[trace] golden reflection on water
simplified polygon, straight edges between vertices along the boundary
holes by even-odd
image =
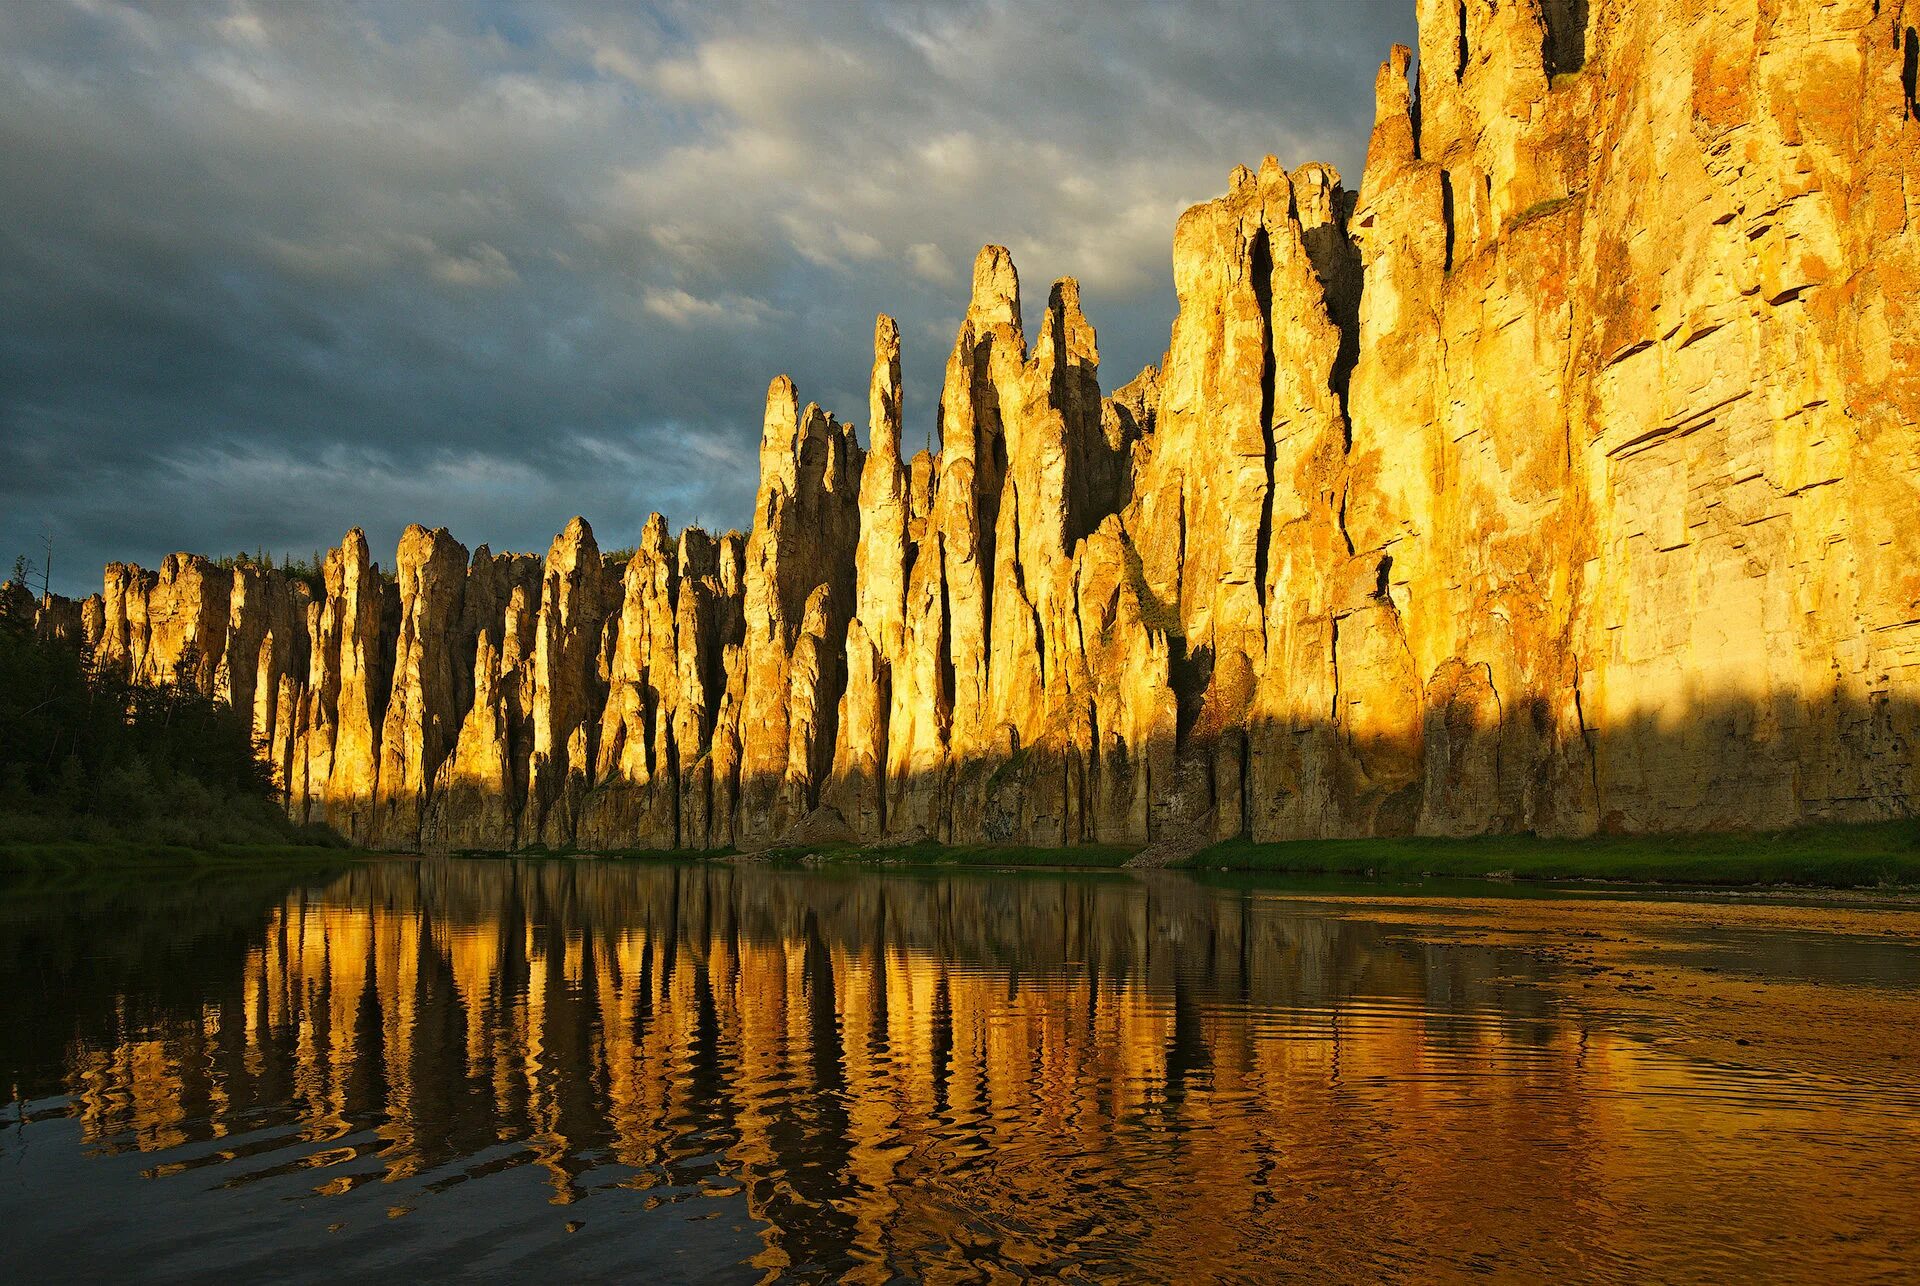
[[[1894,1268],[1920,1254],[1920,1104],[1913,1079],[1920,928],[1912,914],[1620,905],[1310,902],[1181,880],[794,872],[743,866],[441,861],[367,865],[271,903],[228,965],[213,965],[192,1006],[126,1002],[75,1025],[62,1076],[85,1148],[99,1155],[142,1153],[148,1182],[230,1191],[268,1182],[329,1202],[381,1184],[380,1209],[399,1219],[507,1171],[535,1166],[551,1205],[744,1208],[756,1247],[739,1269],[942,1280],[1020,1274],[1181,1278],[1322,1274],[1718,1275],[1742,1266]],[[643,1266],[659,1246],[638,1233],[608,1261]],[[1827,1004],[1844,1017],[1826,1038],[1809,1034]],[[1802,957],[1814,941],[1838,951],[1810,974]]]

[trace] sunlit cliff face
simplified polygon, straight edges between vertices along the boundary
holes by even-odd
[[[749,1232],[754,1266],[937,1276],[983,1256],[1036,1269],[1191,1275],[1260,1260],[1298,1269],[1477,1255],[1578,1271],[1602,1243],[1615,1254],[1711,1255],[1667,1221],[1693,1201],[1729,1196],[1728,1221],[1762,1217],[1755,1193],[1817,1226],[1840,1217],[1780,1168],[1755,1170],[1757,1149],[1816,1152],[1862,1128],[1812,1093],[1831,1073],[1818,1046],[1789,1050],[1794,984],[1748,985],[1713,1002],[1748,1017],[1783,1065],[1761,1080],[1717,1063],[1677,1001],[1656,1004],[1594,957],[1518,952],[1509,944],[1612,933],[1635,918],[1590,905],[1578,932],[1521,903],[1497,915],[1315,905],[1180,881],[872,877],[587,863],[384,865],[279,898],[224,946],[197,1002],[121,996],[70,1039],[59,1072],[92,1149],[154,1153],[149,1179],[162,1184],[273,1186],[346,1217],[368,1202],[396,1218],[537,1167],[557,1216],[682,1205],[689,1219],[725,1211]],[[1912,1116],[1872,1124],[1890,1146],[1832,1181],[1870,1194],[1920,1154]],[[1643,962],[1663,995],[1687,997],[1713,974]],[[1888,1032],[1905,1029],[1868,997],[1851,1017]]]

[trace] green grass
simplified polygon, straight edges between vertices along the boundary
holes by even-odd
[[[1521,212],[1510,226],[1515,228],[1552,214],[1571,204],[1575,198],[1571,194],[1536,202]]]
[[[725,847],[701,849],[616,848],[567,846],[554,848],[541,843],[524,848],[508,850],[463,849],[454,851],[451,856],[462,858],[496,858],[507,857],[527,859],[605,858],[627,860],[667,860],[686,861],[710,859],[733,856],[738,850]]]
[[[1560,839],[1521,836],[1300,841],[1260,844],[1237,840],[1215,844],[1176,865],[1177,869],[1280,875],[1406,880],[1420,878],[1602,881],[1715,887],[1784,886],[1839,888],[1920,887],[1920,820],[1824,827],[1774,833]],[[0,879],[98,874],[111,879],[144,873],[203,872],[273,866],[304,869],[332,868],[376,855],[353,849],[287,844],[180,845],[143,839],[0,839]],[[1057,848],[1011,845],[947,845],[924,841],[899,846],[864,846],[849,842],[777,848],[745,855],[727,847],[695,851],[647,849],[472,851],[455,855],[470,858],[568,859],[577,857],[688,861],[742,857],[782,864],[994,869],[1116,869],[1124,866],[1137,850],[1122,845],[1087,845]]]
[[[1920,821],[1810,828],[1770,834],[1553,839],[1525,836],[1298,841],[1262,844],[1239,840],[1218,843],[1177,864],[1178,869],[1306,876],[1340,876],[1395,880],[1429,877],[1514,880],[1583,880],[1718,887],[1785,886],[1841,888],[1920,887]],[[0,842],[0,879],[213,872],[268,867],[319,869],[376,856],[355,849],[271,844],[178,845],[145,840],[52,840]],[[1011,845],[947,845],[924,841],[892,847],[836,843],[771,849],[746,856],[773,863],[855,867],[1115,869],[1124,866],[1136,850],[1115,844],[1053,848]],[[510,854],[471,851],[458,856],[562,859],[585,856],[627,860],[708,860],[744,856],[729,848],[689,851],[642,849],[575,851],[537,848]]]
[[[268,867],[326,869],[372,855],[357,850],[313,845],[233,844],[190,846],[133,840],[55,840],[0,843],[0,880],[90,875],[133,876],[148,873],[195,873]]]
[[[33,812],[0,802],[0,880],[120,876],[148,872],[184,873],[276,865],[312,869],[336,866],[361,855],[324,825],[295,825],[267,798],[208,792],[190,780],[172,782],[174,790],[165,800],[146,802],[140,814],[111,818],[42,804]]]
[[[1177,869],[1398,880],[1431,877],[1512,880],[1577,880],[1701,886],[1920,887],[1920,821],[1907,821],[1815,827],[1775,833],[1564,839],[1518,836],[1300,841],[1260,844],[1238,839],[1216,844],[1175,865]],[[775,848],[749,856],[778,863],[838,866],[876,865],[926,867],[1115,869],[1124,866],[1137,850],[1117,844],[1055,848],[1008,845],[946,845],[924,841],[904,846],[864,846],[849,842]],[[594,856],[688,860],[739,856],[731,849],[696,852],[641,850],[602,852]]]
[[[928,841],[896,846],[862,846],[848,842],[767,850],[756,855],[764,860],[832,864],[866,864],[915,866],[992,868],[997,867],[1114,868],[1123,866],[1137,851],[1132,847],[1116,845],[1082,845],[1057,848],[1009,845],[946,845]]]
[[[785,846],[747,852],[730,847],[695,850],[639,848],[552,848],[542,845],[512,851],[460,850],[453,855],[462,858],[507,857],[541,859],[599,858],[605,859],[691,861],[741,858],[773,863],[823,865],[883,865],[993,868],[1119,868],[1138,850],[1123,845],[1087,845],[1057,848],[1009,845],[946,845],[928,840],[906,845],[868,845],[838,841],[818,844]]]
[[[1213,845],[1180,864],[1183,868],[1301,874],[1362,874],[1391,879],[1424,876],[1619,881],[1716,886],[1788,885],[1842,888],[1920,885],[1920,822],[1910,820],[1845,826],[1821,826],[1777,833],[1566,839],[1512,836],[1459,839],[1423,838],[1253,843],[1239,839]]]

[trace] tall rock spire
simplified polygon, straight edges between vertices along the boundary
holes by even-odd
[[[829,838],[1145,846],[1161,860],[1220,838],[1678,830],[1909,815],[1920,805],[1920,575],[1899,536],[1920,528],[1920,164],[1907,16],[1870,0],[1781,0],[1758,14],[1663,0],[1420,0],[1420,60],[1396,47],[1380,70],[1362,201],[1324,164],[1244,166],[1174,228],[1176,315],[1163,360],[1103,399],[1096,337],[1071,278],[1055,284],[1029,354],[1017,272],[1004,247],[983,248],[939,396],[939,446],[904,462],[899,327],[876,321],[869,446],[780,377],[768,392],[751,529],[713,539],[650,519],[632,561],[609,570],[578,519],[544,558],[477,551],[462,577],[452,537],[410,528],[390,586],[356,530],[326,559],[321,589],[180,554],[154,572],[110,565],[98,600],[37,609],[48,637],[86,636],[102,664],[139,682],[182,682],[250,708],[293,812],[363,841],[440,847],[761,847]]]
[[[594,742],[604,693],[597,670],[601,629],[609,609],[604,566],[590,525],[577,515],[553,542],[546,557],[531,662],[531,699],[528,711],[532,736],[525,807],[520,830],[523,840],[560,848],[571,843],[593,767]]]
[[[323,570],[326,595],[313,605],[309,631],[312,643],[307,703],[295,756],[302,761],[293,791],[296,815],[307,821],[324,822],[360,844],[371,841],[372,805],[378,772],[378,744],[387,687],[382,668],[384,583],[377,566],[371,562],[364,533],[356,527],[326,556]]]
[[[461,685],[455,671],[466,663],[454,647],[463,604],[468,552],[442,528],[430,532],[417,524],[408,526],[401,539],[396,562],[400,607],[392,681],[382,723],[372,836],[375,846],[408,849],[419,848],[429,791],[457,736],[462,714],[457,705]]]
[[[732,799],[733,842],[761,845],[771,842],[816,806],[834,746],[840,661],[853,604],[853,573],[860,518],[854,476],[860,455],[851,432],[814,404],[797,413],[793,383],[782,375],[770,387],[761,447],[762,476],[745,553],[744,598],[745,634],[737,672],[728,678],[726,734],[738,748],[738,763],[725,765],[732,781],[720,787]],[[793,675],[795,654],[804,638],[804,674]]]
[[[902,408],[900,337],[895,319],[883,314],[876,319],[870,393],[870,443],[859,486],[860,540],[856,553],[857,613],[884,656],[890,659],[899,654],[904,627],[909,481],[901,458]]]
[[[859,490],[859,540],[856,552],[856,615],[847,628],[845,650],[845,689],[839,709],[832,779],[826,802],[839,813],[839,822],[857,836],[876,837],[885,833],[886,777],[894,669],[905,653],[909,555],[910,480],[901,460],[902,402],[899,332],[894,319],[883,314],[876,319],[870,389],[870,438]]]

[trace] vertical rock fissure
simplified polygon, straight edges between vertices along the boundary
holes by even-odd
[[[1596,818],[1601,815],[1601,796],[1599,760],[1595,737],[1586,717],[1582,693],[1582,674],[1577,664],[1573,676],[1572,698],[1574,710],[1580,735],[1587,752],[1587,766],[1592,794],[1592,807]]]
[[[1336,614],[1330,618],[1330,631],[1328,651],[1329,665],[1331,673],[1331,693],[1329,713],[1329,725],[1337,735],[1340,729],[1341,675],[1339,651],[1340,633],[1340,617]]]
[[[1184,478],[1178,492],[1176,559],[1174,565],[1173,599],[1171,604],[1166,605],[1176,621],[1184,622],[1184,607],[1186,591],[1186,567],[1188,560],[1188,495]]]
[[[682,778],[677,744],[670,728],[663,739],[666,753],[666,766],[667,804],[671,825],[670,830],[676,847],[687,847],[687,838],[682,813],[680,792],[676,787]]]
[[[1905,100],[1906,117],[1910,120],[1920,120],[1920,29],[1910,26],[1905,30],[1901,79]]]
[[[956,668],[953,656],[952,613],[950,590],[950,576],[945,565],[945,536],[936,536],[941,565],[938,581],[940,600],[940,615],[936,651],[940,681],[940,697],[946,709],[941,716],[947,735],[951,735],[952,704],[956,686]]]
[[[1025,609],[1030,623],[1034,644],[1036,665],[1043,689],[1048,675],[1047,634],[1043,627],[1039,607],[1029,589],[1027,567],[1019,555],[1024,546],[1021,522],[1020,498],[1015,480],[1008,477],[1003,495],[1003,504],[1010,504],[1011,533],[1014,555],[1009,564],[1013,577],[1013,586],[1017,600]]]
[[[891,664],[882,661],[877,674],[877,706],[876,715],[879,733],[875,751],[876,788],[874,794],[875,818],[881,834],[887,833],[888,826],[890,781],[888,771],[891,760],[891,728],[893,673]]]
[[[1497,685],[1491,664],[1482,661],[1479,666],[1483,674],[1487,689],[1494,702],[1493,773],[1494,797],[1497,801],[1505,797],[1501,788],[1503,781],[1503,760],[1505,720],[1505,704]]]
[[[1176,703],[1175,746],[1185,748],[1204,710],[1212,669],[1212,651],[1206,644],[1190,648],[1186,637],[1169,635],[1169,677]]]
[[[1543,64],[1549,77],[1577,72],[1583,69],[1585,62],[1585,42],[1588,23],[1589,0],[1542,0],[1543,38]]]
[[[982,614],[982,643],[983,681],[990,676],[994,654],[992,610],[997,552],[997,526],[1008,470],[1004,421],[999,403],[999,390],[984,370],[976,378],[991,396],[991,420],[984,418],[979,422],[993,426],[988,436],[989,457],[992,462],[991,485],[980,491],[980,471],[976,471],[976,490],[978,519],[977,560],[981,582],[981,602],[988,607]]]
[[[1254,839],[1254,792],[1253,757],[1251,739],[1243,735],[1240,739],[1238,760],[1240,812],[1240,836],[1247,839]]]
[[[1407,91],[1407,110],[1411,147],[1411,160],[1422,160],[1421,137],[1423,109],[1424,63],[1423,58],[1413,68],[1410,84]]]
[[[1270,235],[1263,225],[1253,238],[1250,259],[1252,282],[1261,323],[1262,347],[1260,386],[1261,405],[1259,422],[1262,438],[1265,484],[1255,550],[1255,593],[1264,623],[1267,606],[1267,572],[1273,520],[1276,450],[1273,425],[1276,375],[1275,338],[1273,331],[1273,262]]]

